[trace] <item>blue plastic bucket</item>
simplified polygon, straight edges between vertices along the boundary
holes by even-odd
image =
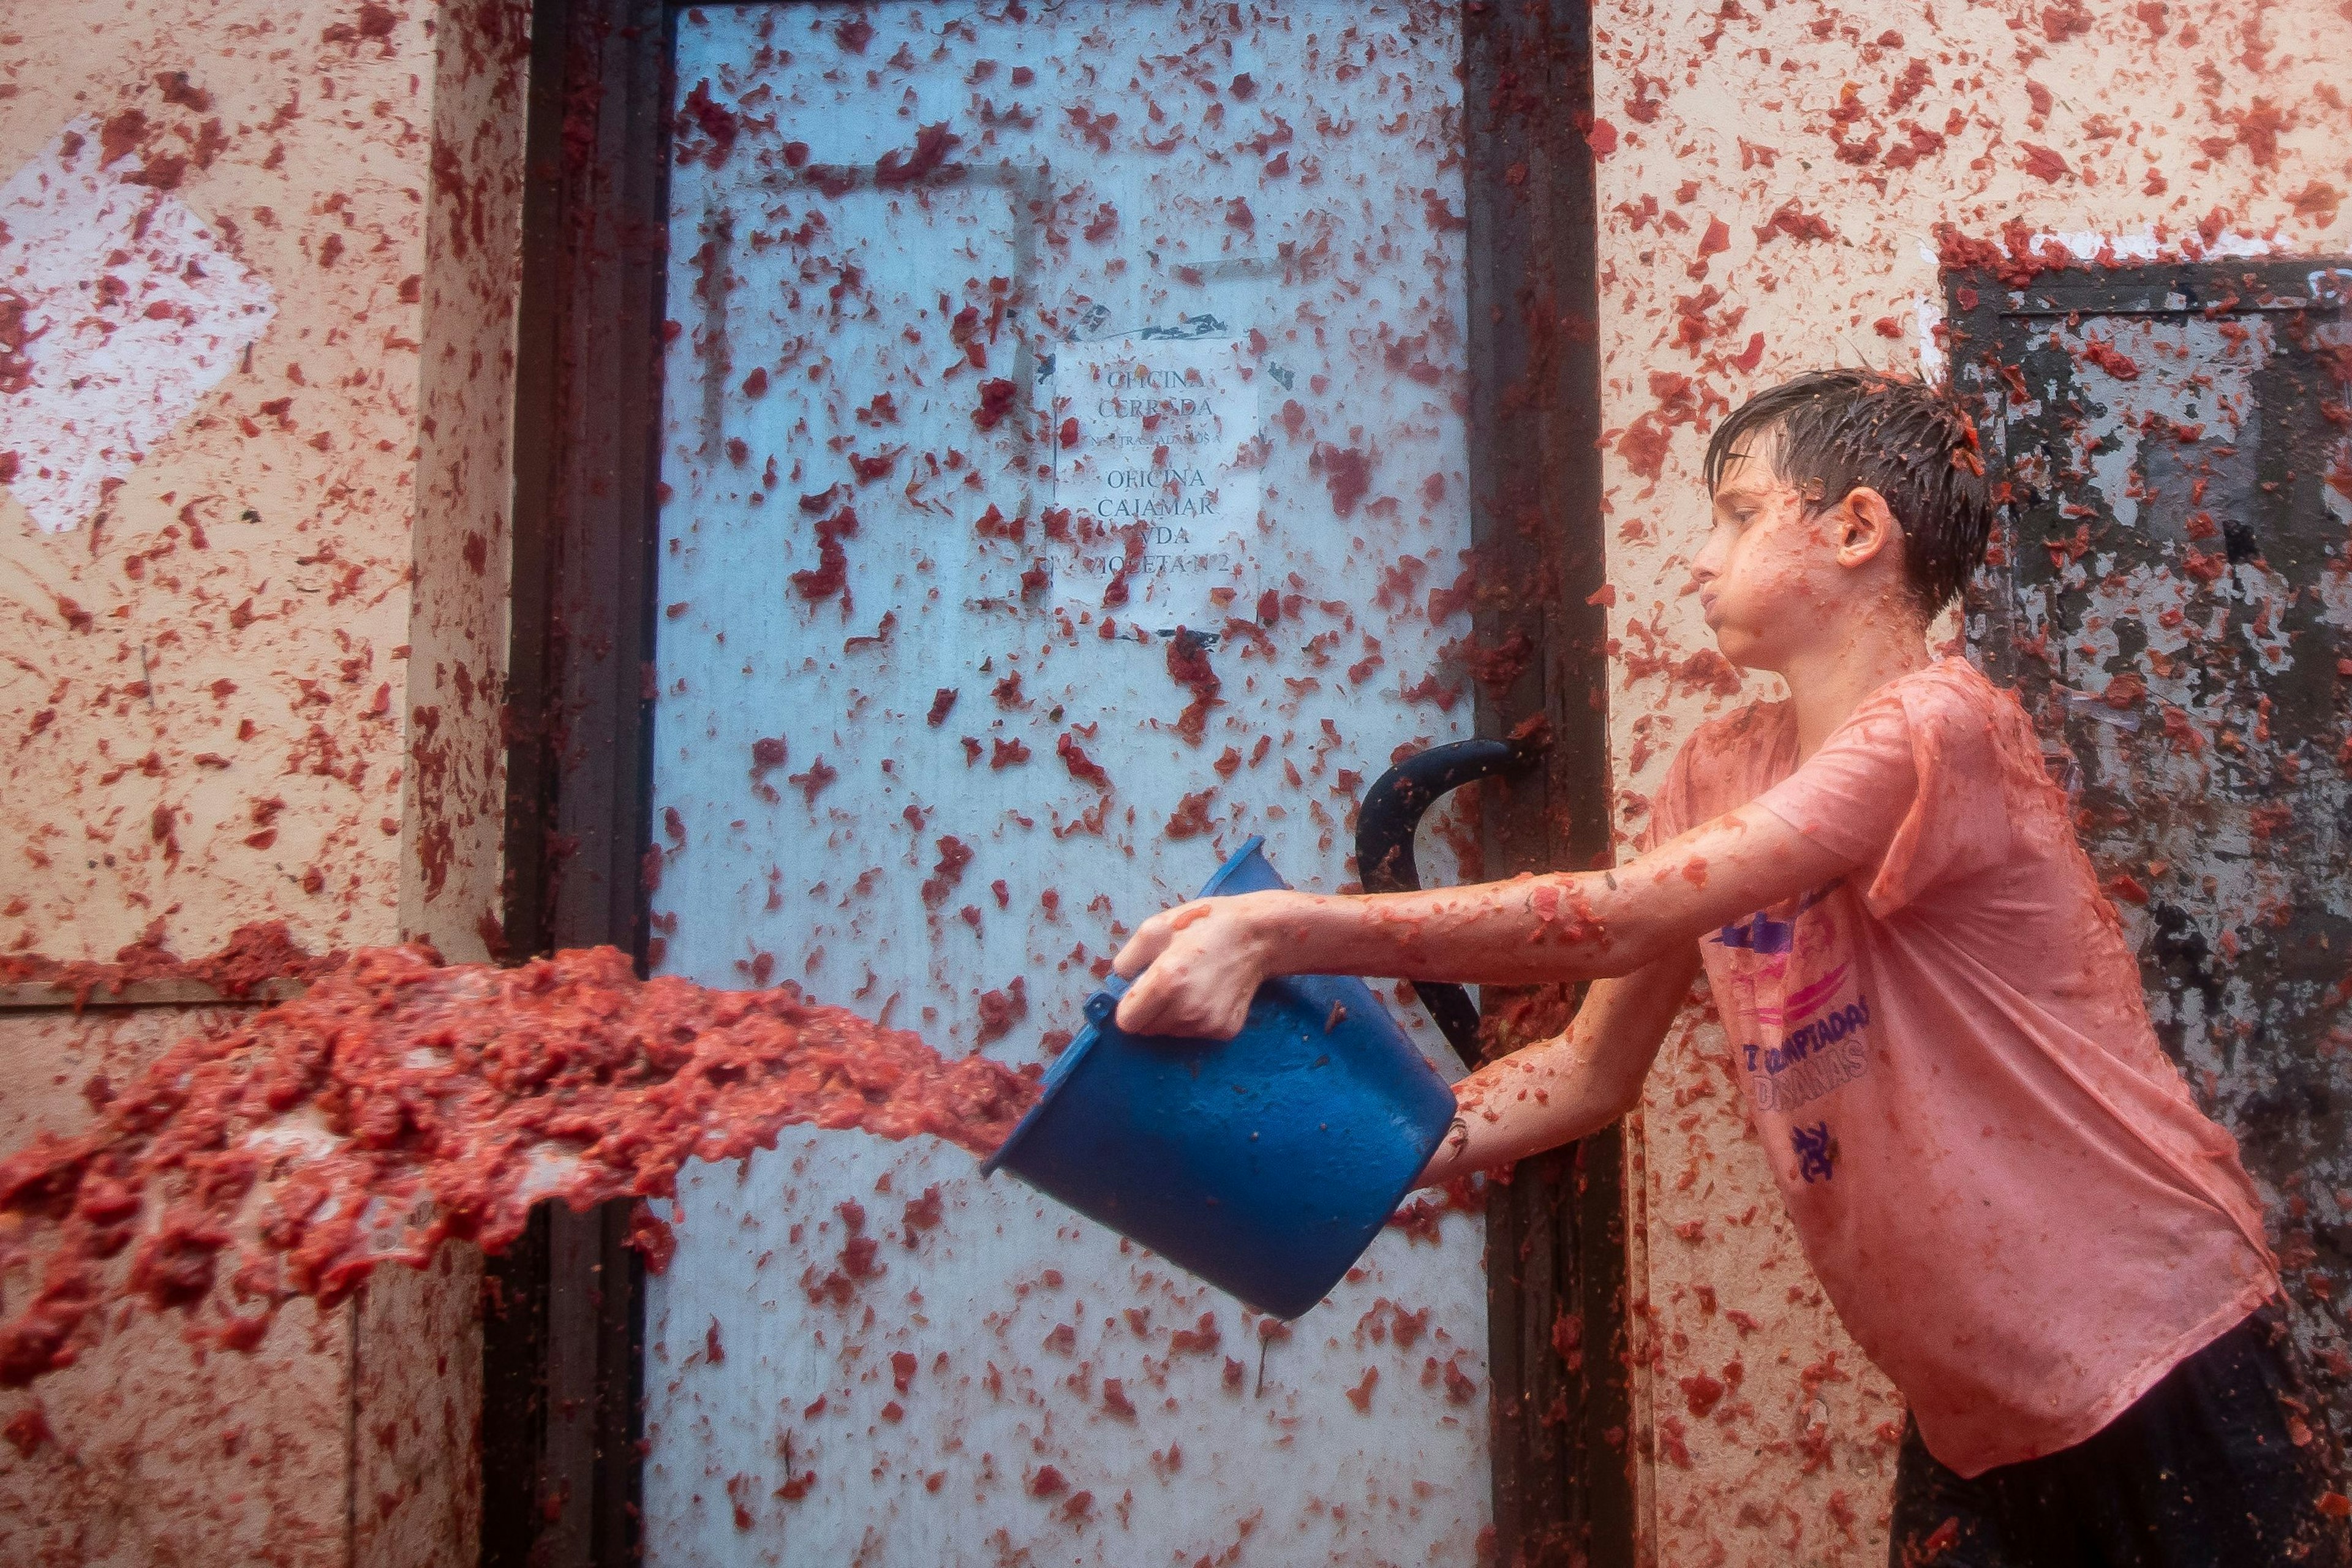
[[[982,1170],[1003,1169],[1261,1310],[1289,1320],[1312,1308],[1360,1258],[1435,1152],[1455,1111],[1453,1093],[1367,986],[1354,977],[1296,976],[1270,981],[1256,994],[1244,1030],[1231,1042],[1127,1035],[1112,1019],[1127,982],[1115,977],[1085,1005],[1088,1023],[1047,1072],[1036,1104]],[[1285,888],[1254,837],[1209,879],[1202,897]]]

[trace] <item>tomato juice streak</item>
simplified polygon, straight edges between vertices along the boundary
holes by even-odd
[[[793,1124],[944,1139],[978,1155],[994,1151],[1037,1095],[1037,1068],[1011,1069],[975,1056],[947,1063],[917,1037],[809,1001],[795,989],[713,991],[674,977],[638,980],[627,957],[611,947],[565,952],[513,968],[441,964],[427,947],[362,949],[299,998],[177,1044],[106,1101],[92,1130],[67,1139],[47,1134],[0,1164],[0,1274],[15,1313],[0,1325],[0,1386],[18,1387],[73,1360],[111,1303],[132,1297],[188,1312],[190,1342],[250,1350],[278,1306],[299,1295],[331,1308],[387,1260],[423,1266],[446,1238],[471,1239],[493,1253],[514,1242],[536,1200],[559,1196],[578,1210],[609,1199],[669,1197],[687,1160],[741,1160]],[[632,1238],[655,1259],[666,1255],[667,1229],[641,1213]],[[110,1281],[102,1266],[128,1251],[128,1275]]]

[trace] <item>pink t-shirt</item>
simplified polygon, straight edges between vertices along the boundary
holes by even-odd
[[[1859,868],[1703,939],[1705,966],[1769,1163],[1807,1254],[1850,1333],[1906,1397],[1929,1451],[1965,1477],[2081,1442],[2277,1289],[2258,1200],[2230,1134],[2203,1115],[2153,1035],[2136,964],[2018,703],[1964,661],[1953,658],[1885,685],[1800,767],[1790,706],[1757,703],[1704,727],[1684,746],[1653,806],[1654,843],[1753,801]]]

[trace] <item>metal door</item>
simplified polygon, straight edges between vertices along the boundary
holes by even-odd
[[[1192,889],[1249,833],[1295,886],[1345,888],[1358,794],[1398,752],[1467,733],[1462,188],[1461,36],[1451,8],[1289,0],[1243,5],[748,6],[683,13],[677,61],[655,753],[654,967],[717,984],[793,983],[935,1043],[1035,1061],[1056,1048],[1129,926]],[[1488,1510],[1481,1223],[1454,1213],[1386,1235],[1329,1302],[1286,1331],[1004,1179],[982,1184],[961,1153],[822,1132],[682,1183],[678,1254],[646,1301],[645,1540],[656,1562],[1196,1562],[1249,1544],[1283,1562],[1470,1562]],[[1433,880],[1456,872],[1443,820],[1423,847]],[[1433,1062],[1451,1056],[1406,1004]]]
[[[2352,356],[2342,311],[2344,277],[2305,263],[2224,261],[2210,266],[2057,271],[2017,288],[1976,273],[1954,283],[1960,383],[1984,396],[1989,441],[2005,462],[2009,503],[1970,630],[1988,668],[2021,693],[2077,798],[2077,826],[2137,948],[2158,1032],[2208,1110],[2232,1131],[2266,1198],[2297,1321],[2339,1420],[2351,1375],[2346,1312],[2352,1284],[2352,569],[2346,406]]]

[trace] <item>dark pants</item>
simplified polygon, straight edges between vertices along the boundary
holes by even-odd
[[[2315,1568],[2352,1568],[2352,1510],[2326,1425],[2275,1301],[2187,1359],[2108,1426],[2080,1445],[1964,1479],[1929,1455],[1909,1422],[1900,1448],[1892,1514],[1889,1568],[2253,1568],[2289,1563]]]

